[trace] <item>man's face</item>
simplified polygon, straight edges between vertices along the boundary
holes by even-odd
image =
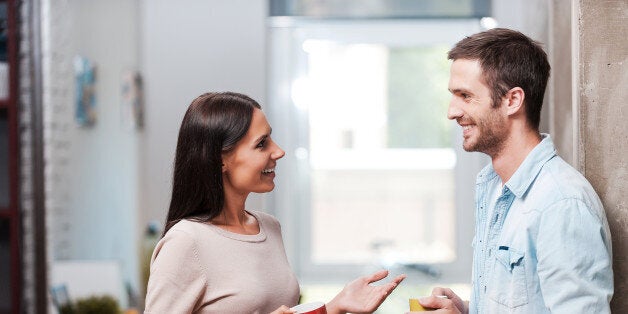
[[[458,59],[451,64],[450,77],[448,88],[452,95],[448,111],[448,118],[456,121],[463,129],[463,148],[467,151],[476,151],[485,153],[492,157],[499,153],[508,134],[506,122],[506,116],[502,109],[501,103],[494,107],[489,88],[484,83],[481,75],[482,71],[478,60]]]

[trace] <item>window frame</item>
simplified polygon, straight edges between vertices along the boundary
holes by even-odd
[[[294,104],[291,93],[292,80],[306,75],[307,54],[300,47],[307,39],[334,40],[349,43],[368,43],[402,47],[441,43],[451,46],[465,36],[482,30],[478,19],[381,20],[314,20],[283,17],[269,18],[268,30],[269,50],[268,104],[265,109],[274,130],[273,137],[288,154],[278,163],[275,191],[268,196],[269,211],[281,221],[284,242],[290,263],[302,283],[343,282],[364,274],[372,269],[374,265],[350,264],[338,264],[318,265],[311,262],[310,194],[308,153],[309,141],[307,111]],[[423,283],[436,281],[453,283],[468,282],[471,275],[472,252],[471,243],[474,232],[474,213],[475,175],[490,160],[482,154],[463,152],[461,127],[455,127],[452,135],[457,162],[454,168],[456,219],[456,260],[450,263],[430,264],[441,272],[441,277],[417,276],[409,269],[399,269],[399,271],[410,274],[408,281],[419,280]]]

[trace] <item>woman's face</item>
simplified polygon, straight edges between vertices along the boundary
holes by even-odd
[[[271,138],[271,128],[263,112],[256,108],[253,113],[251,124],[246,134],[236,145],[230,152],[223,154],[223,181],[225,193],[235,193],[245,196],[252,192],[258,193],[269,192],[274,189],[274,185],[275,169],[277,160],[283,157],[285,153]]]

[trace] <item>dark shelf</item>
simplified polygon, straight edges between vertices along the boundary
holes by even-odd
[[[20,261],[20,196],[18,192],[19,184],[19,148],[18,109],[19,99],[17,98],[19,87],[18,73],[19,67],[19,35],[20,1],[12,0],[0,0],[0,62],[6,63],[7,68],[2,70],[2,96],[9,95],[0,99],[0,221],[2,225],[0,229],[0,239],[4,244],[8,244],[8,248],[0,254],[1,259],[0,264],[0,292],[3,296],[0,300],[0,313],[20,314],[22,307],[22,283],[23,273]],[[42,312],[46,309],[35,311]]]
[[[0,218],[13,218],[14,214],[15,215],[14,211],[10,210],[9,208],[3,207],[1,208],[0,209]]]

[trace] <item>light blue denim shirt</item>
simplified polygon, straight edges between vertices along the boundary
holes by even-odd
[[[502,186],[501,180],[490,164],[478,174],[476,185],[476,228],[473,242],[474,252],[472,292],[469,313],[610,313],[609,304],[613,293],[612,253],[610,232],[604,210],[597,195],[587,180],[578,172],[557,155],[550,135],[542,134],[543,139],[531,152],[510,179]],[[497,200],[491,199],[491,195],[498,196]]]

